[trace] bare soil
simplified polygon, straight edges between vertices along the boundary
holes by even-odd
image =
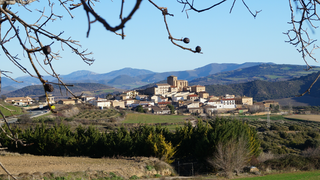
[[[130,177],[135,175],[139,177],[151,177],[155,174],[170,175],[174,173],[170,166],[156,158],[137,157],[133,158],[99,158],[77,157],[63,157],[45,156],[23,155],[14,153],[4,154],[2,153],[0,157],[0,161],[5,168],[12,174],[20,179],[43,179],[43,177],[52,178],[56,177],[79,176],[86,179],[94,179],[100,177],[108,177],[111,172],[125,179],[129,179]],[[3,178],[7,179],[7,173],[2,169],[0,169],[0,173]],[[147,165],[154,167],[158,167],[158,170],[154,169],[150,171],[146,169]]]
[[[285,116],[285,118],[288,118],[300,120],[313,121],[320,122],[320,115],[287,115],[289,116]]]

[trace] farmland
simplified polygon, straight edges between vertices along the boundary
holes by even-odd
[[[289,116],[284,116],[285,118],[295,120],[300,120],[311,121],[320,122],[320,115],[287,115]]]
[[[148,114],[132,113],[128,113],[123,123],[153,123],[151,124],[158,123],[178,123],[185,122],[188,118],[188,116],[178,115],[158,115]]]

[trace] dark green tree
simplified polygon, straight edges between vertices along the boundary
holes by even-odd
[[[175,114],[175,108],[172,104],[168,104],[167,107],[170,109],[171,113],[171,114]]]
[[[136,111],[142,113],[144,113],[144,110],[142,106],[140,105],[139,104],[136,108]]]

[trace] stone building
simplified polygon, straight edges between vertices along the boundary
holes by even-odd
[[[194,92],[198,93],[201,92],[205,92],[205,87],[206,86],[196,85],[191,87],[191,91]]]
[[[167,83],[172,86],[174,86],[178,88],[178,91],[182,91],[184,87],[188,86],[188,81],[186,80],[178,80],[177,77],[172,75],[172,76],[167,77]]]
[[[253,105],[253,98],[252,97],[248,97],[245,96],[241,97],[237,97],[235,98],[235,102],[236,104],[245,105]]]

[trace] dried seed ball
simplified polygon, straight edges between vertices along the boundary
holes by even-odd
[[[16,19],[17,18],[13,17],[12,16],[11,21],[16,21]]]
[[[187,45],[190,41],[190,39],[186,37],[183,39],[184,44],[185,42]]]
[[[48,46],[44,46],[43,49],[42,49],[44,54],[47,55],[51,53],[51,49],[50,46],[46,45]]]
[[[201,47],[199,46],[197,46],[195,50],[198,54],[199,53],[201,52]]]
[[[44,88],[45,86],[45,91],[49,92],[53,92],[54,88],[51,84],[45,84]]]

